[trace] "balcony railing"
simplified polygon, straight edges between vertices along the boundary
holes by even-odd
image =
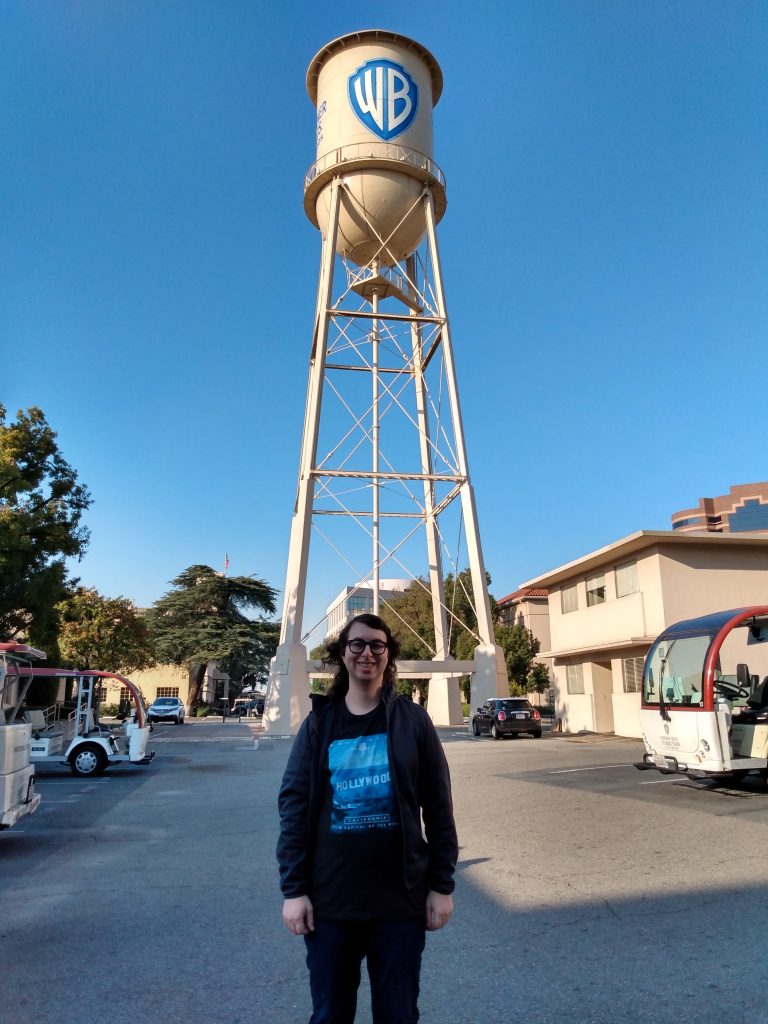
[[[318,176],[339,165],[351,162],[378,160],[407,165],[418,170],[445,188],[445,176],[436,163],[421,152],[395,144],[366,142],[338,147],[326,153],[312,164],[305,178],[305,191],[309,188]]]

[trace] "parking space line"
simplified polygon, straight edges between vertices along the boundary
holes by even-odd
[[[623,764],[606,765],[578,768],[551,771],[547,774],[563,774],[602,770],[606,769],[634,767],[633,763],[627,763]]]

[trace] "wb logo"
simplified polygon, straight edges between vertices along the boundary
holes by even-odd
[[[348,78],[348,93],[351,106],[359,120],[372,132],[385,141],[395,138],[408,128],[416,115],[418,104],[418,87],[404,67],[387,59],[377,59],[366,62]]]

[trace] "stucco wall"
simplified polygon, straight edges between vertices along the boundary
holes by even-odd
[[[162,665],[154,668],[130,674],[130,680],[139,687],[147,703],[151,703],[155,699],[159,687],[177,687],[179,696],[184,703],[188,703],[190,673],[186,668],[172,665]]]
[[[634,693],[614,692],[613,696],[614,714],[614,731],[617,736],[641,738],[642,733],[640,726],[640,693]],[[619,685],[621,685],[621,670],[619,662]]]
[[[738,550],[730,547],[706,549],[681,546],[659,556],[664,599],[664,609],[667,624],[720,610],[754,604],[768,604],[768,551],[758,547]]]
[[[521,609],[524,615],[525,625],[541,643],[541,650],[549,650],[551,639],[549,621],[549,608],[546,600],[538,601],[528,600],[521,602]]]
[[[591,692],[583,694],[567,694],[565,666],[556,666],[554,670],[555,676],[555,718],[560,720],[562,731],[571,733],[594,730]],[[588,685],[585,678],[585,690]]]

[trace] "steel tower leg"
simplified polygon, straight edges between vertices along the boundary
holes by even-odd
[[[445,602],[444,580],[440,547],[440,541],[435,512],[434,482],[430,479],[424,479],[424,509],[426,540],[435,637],[435,661],[445,661],[449,657]],[[429,478],[433,473],[433,464],[422,355],[421,334],[421,325],[414,320],[411,327],[413,366],[422,473]],[[442,673],[432,675],[430,680],[427,707],[435,725],[462,725],[463,719],[458,681],[459,676],[449,676]],[[416,278],[416,261],[412,256],[408,261],[408,274],[413,282]]]
[[[314,492],[314,479],[312,473],[316,460],[329,315],[331,300],[341,187],[341,179],[337,177],[332,185],[328,234],[323,241],[302,443],[299,470],[297,499],[291,528],[280,642],[276,654],[271,663],[269,685],[263,723],[266,733],[294,735],[310,710],[307,648],[301,643]]]
[[[508,681],[503,651],[495,642],[485,567],[482,554],[474,493],[470,481],[453,354],[436,232],[436,225],[432,192],[426,188],[423,199],[437,308],[443,320],[442,333],[443,354],[459,470],[464,479],[460,492],[473,594],[481,642],[475,652],[476,669],[472,676],[470,710],[490,697],[509,695]]]

